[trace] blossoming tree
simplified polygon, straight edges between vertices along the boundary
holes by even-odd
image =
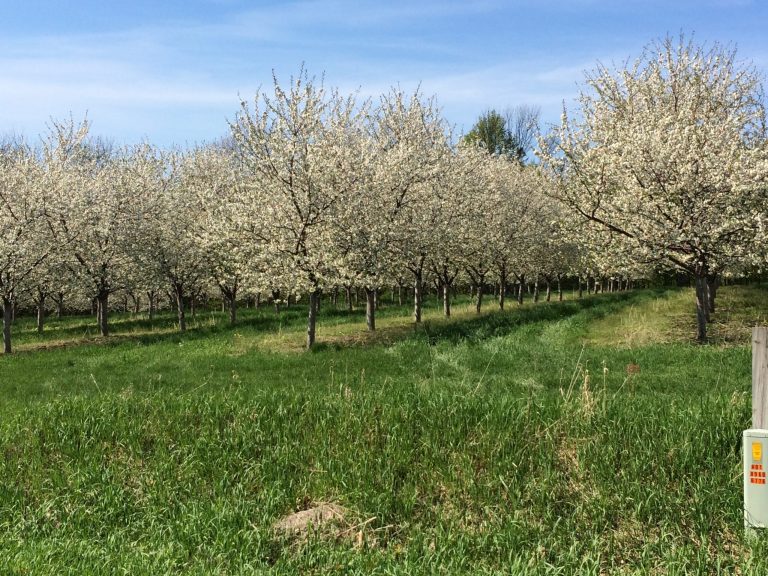
[[[616,70],[601,65],[586,77],[586,87],[579,97],[579,113],[575,116],[564,115],[553,145],[545,148],[541,158],[561,180],[554,195],[574,211],[620,241],[621,248],[643,263],[664,262],[692,275],[696,281],[698,341],[705,341],[708,304],[718,273],[735,262],[750,258],[768,193],[763,176],[756,174],[755,167],[765,161],[765,112],[759,76],[752,67],[739,62],[734,51],[718,45],[704,48],[682,38],[678,40],[670,38],[652,43],[633,64]]]

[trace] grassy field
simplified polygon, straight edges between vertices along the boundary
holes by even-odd
[[[15,327],[17,354],[0,358],[0,574],[706,574],[768,574],[768,540],[745,541],[742,528],[741,431],[750,426],[750,327],[768,312],[768,291],[753,287],[723,287],[708,346],[694,345],[693,295],[690,291],[664,290],[598,295],[578,301],[523,306],[476,315],[467,303],[459,303],[447,322],[433,303],[421,328],[412,327],[405,308],[382,308],[375,336],[365,333],[363,311],[348,313],[322,306],[316,351],[302,352],[305,309],[242,311],[240,325],[230,329],[221,313],[198,313],[188,334],[175,334],[171,315],[154,320],[117,316],[108,343],[98,339],[93,318],[53,319],[40,337],[31,320],[20,319]],[[341,516],[302,534],[285,534],[272,527],[280,518],[322,503],[334,503]]]

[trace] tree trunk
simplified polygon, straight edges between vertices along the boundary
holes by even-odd
[[[174,284],[174,290],[177,309],[178,326],[180,332],[185,332],[186,328],[186,322],[184,304],[184,294],[183,285],[179,284]]]
[[[561,277],[559,274],[557,278],[557,283],[558,301],[562,302],[563,298],[563,294],[561,282]]]
[[[254,309],[256,309],[258,310],[260,306],[261,293],[257,293],[254,298]]]
[[[697,321],[697,339],[699,343],[705,343],[707,340],[707,323],[708,301],[708,294],[706,276],[702,275],[696,275],[696,299]]]
[[[420,269],[415,275],[414,288],[414,309],[413,313],[414,317],[414,322],[420,323],[422,319],[422,292],[423,288],[422,281],[422,273]]]
[[[498,302],[500,310],[504,310],[506,293],[507,289],[507,273],[505,269],[501,269],[499,275],[499,291]]]
[[[482,302],[484,294],[484,275],[480,275],[477,285],[476,302],[475,307],[478,314],[481,312]]]
[[[597,293],[597,281],[596,277],[592,283],[589,274],[586,278],[587,290],[588,295],[591,295],[593,292],[593,285],[594,287],[594,292]]]
[[[38,292],[37,307],[37,330],[38,334],[42,334],[44,330],[45,316],[45,306],[46,294],[40,291]]]
[[[583,295],[583,291],[581,275],[578,278],[578,299],[582,299]]]
[[[719,287],[720,283],[719,275],[715,274],[711,274],[707,276],[708,302],[708,309],[710,313],[715,313],[715,304],[716,294]]]
[[[235,293],[231,293],[228,297],[229,313],[230,324],[235,326],[237,318],[237,301]]]
[[[107,337],[109,335],[108,316],[109,292],[103,291],[97,295],[97,313],[100,332],[103,337]]]
[[[347,312],[352,312],[353,310],[352,293],[352,287],[350,286],[345,286],[345,299]]]
[[[63,315],[63,310],[64,300],[65,296],[63,292],[59,292],[54,299],[56,304],[56,315],[57,319],[61,319]]]
[[[524,296],[523,286],[525,281],[525,275],[520,275],[519,278],[519,287],[517,297],[518,306],[523,304]]]
[[[11,330],[13,311],[13,300],[7,297],[2,297],[3,317],[3,342],[4,354],[12,354],[11,337]]]
[[[398,304],[399,306],[403,306],[403,286],[402,284],[398,284]]]
[[[539,285],[538,278],[537,278],[534,283],[534,292],[533,299],[534,303],[538,303],[539,299],[539,293],[540,295],[539,289]]]
[[[229,313],[230,325],[235,325],[237,320],[237,296],[239,284],[238,280],[236,278],[231,285],[223,284],[219,285],[221,293],[223,297],[223,303],[226,303]]]
[[[280,312],[280,291],[278,290],[272,290],[272,295],[275,314]]]
[[[365,287],[366,299],[366,323],[368,331],[375,331],[375,323],[376,301],[376,290]]]
[[[449,318],[451,315],[451,305],[450,284],[444,283],[442,287],[443,305],[443,309],[445,317]]]
[[[547,279],[546,282],[546,302],[550,302],[551,300],[551,284],[549,279]]]
[[[148,318],[150,322],[153,321],[155,312],[156,304],[156,296],[154,291],[147,291],[146,293],[148,300]]]
[[[316,330],[316,322],[317,318],[319,294],[316,289],[309,293],[308,319],[307,324],[307,338],[306,342],[308,350],[311,349],[315,342]]]

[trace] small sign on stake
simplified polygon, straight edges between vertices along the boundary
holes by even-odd
[[[767,464],[764,460],[765,446],[768,442],[768,327],[754,327],[752,335],[752,428],[743,432],[744,518],[745,528],[749,533],[754,529],[768,527],[768,489],[766,471]]]

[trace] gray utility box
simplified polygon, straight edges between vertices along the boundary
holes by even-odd
[[[744,514],[745,528],[765,528],[768,524],[768,485],[767,481],[768,463],[768,430],[762,429],[751,429],[743,431],[744,481]]]

